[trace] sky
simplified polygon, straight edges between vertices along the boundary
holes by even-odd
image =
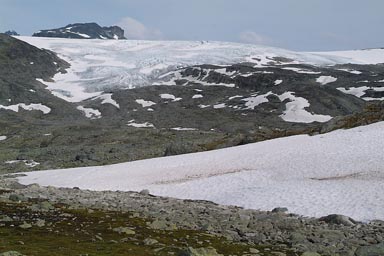
[[[82,22],[96,22],[102,26],[119,25],[124,28],[127,39],[170,40],[195,40],[226,41],[267,45],[301,51],[318,51],[343,50],[384,47],[384,32],[382,34],[384,0],[0,0],[0,32],[12,29],[23,35],[31,35],[39,30],[62,27],[68,24]]]

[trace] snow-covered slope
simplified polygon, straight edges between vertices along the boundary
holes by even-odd
[[[384,182],[384,122],[367,126],[346,130],[340,130],[327,134],[310,137],[305,135],[283,138],[215,151],[139,161],[108,166],[45,171],[28,173],[19,179],[22,184],[36,183],[64,187],[75,187],[97,190],[135,190],[148,189],[154,194],[174,197],[211,200],[223,204],[231,204],[258,209],[269,210],[278,206],[288,207],[292,212],[310,216],[321,216],[333,213],[344,214],[360,220],[384,219]]]
[[[117,88],[130,88],[151,85],[163,80],[165,74],[183,67],[204,64],[224,65],[245,62],[253,63],[257,67],[263,67],[273,65],[298,64],[302,63],[316,65],[331,65],[343,63],[358,63],[362,64],[384,62],[384,49],[346,52],[306,53],[295,52],[277,48],[242,44],[218,42],[155,41],[118,40],[114,41],[48,38],[26,37],[17,37],[20,39],[40,48],[45,48],[53,51],[72,65],[67,74],[59,74],[54,78],[55,82],[46,83],[49,89],[57,96],[72,102],[78,102],[99,95],[105,90]]]

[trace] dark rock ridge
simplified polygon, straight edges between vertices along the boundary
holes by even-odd
[[[102,27],[96,23],[76,23],[74,24],[70,24],[66,26],[61,28],[53,29],[42,30],[38,32],[33,34],[34,37],[49,37],[62,38],[85,39],[126,39],[124,36],[124,30],[117,26],[106,27]]]
[[[10,36],[19,36],[21,35],[17,33],[17,32],[13,30],[9,30],[3,33]]]

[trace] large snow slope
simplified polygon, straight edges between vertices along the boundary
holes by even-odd
[[[314,136],[302,135],[276,139],[268,141],[214,151],[146,160],[107,166],[44,171],[27,173],[25,177],[20,177],[20,182],[24,184],[38,183],[42,185],[50,185],[62,187],[75,187],[96,190],[123,190],[121,191],[148,189],[154,194],[182,198],[211,200],[218,203],[236,205],[250,208],[268,210],[278,206],[288,207],[291,212],[309,216],[321,216],[333,213],[345,214],[359,220],[384,219],[384,160],[384,122],[347,130],[339,130],[327,134]]]
[[[384,62],[384,50],[379,49],[343,52],[305,53],[295,52],[277,48],[253,45],[219,42],[213,42],[163,41],[106,40],[61,39],[57,38],[24,37],[17,37],[20,39],[38,47],[48,49],[58,53],[60,57],[69,62],[71,66],[67,74],[59,74],[54,77],[55,82],[46,83],[49,89],[57,96],[71,102],[78,102],[99,95],[105,90],[113,88],[130,88],[149,85],[158,82],[161,75],[182,67],[203,64],[214,64],[218,65],[231,64],[242,62],[250,62],[259,67],[266,66],[277,62],[273,61],[273,57],[284,57],[292,60],[289,64],[296,64],[303,63],[317,65],[330,65],[342,63],[356,63],[363,64]]]

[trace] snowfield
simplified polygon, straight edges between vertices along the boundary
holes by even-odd
[[[292,51],[276,48],[263,46],[221,42],[191,41],[146,41],[124,40],[93,40],[71,39],[28,37],[17,37],[17,38],[35,46],[51,50],[57,53],[62,58],[71,64],[66,74],[57,74],[54,78],[54,82],[45,82],[41,80],[54,95],[71,102],[77,102],[101,95],[105,90],[117,88],[131,88],[156,84],[174,84],[174,80],[163,81],[162,77],[166,74],[179,68],[202,64],[227,65],[243,62],[249,62],[254,63],[256,67],[264,67],[271,64],[279,65],[283,63],[274,60],[275,57],[283,57],[291,61],[282,64],[293,64],[329,65],[349,63],[364,64],[384,63],[384,49],[361,50],[357,51],[309,53]],[[310,71],[286,67],[286,69],[301,73],[319,74]],[[224,69],[215,70],[228,75],[232,74]],[[226,83],[221,86],[234,86]]]
[[[18,179],[23,184],[37,183],[45,186],[72,187],[76,186],[84,189],[101,190],[139,191],[148,188],[153,194],[181,198],[210,200],[217,203],[235,205],[255,209],[270,210],[276,207],[286,207],[292,212],[308,216],[318,217],[334,213],[343,214],[362,221],[377,219],[384,220],[384,160],[384,122],[347,130],[340,130],[325,134],[314,136],[302,135],[283,138],[214,151],[159,158],[105,166],[31,172]]]

